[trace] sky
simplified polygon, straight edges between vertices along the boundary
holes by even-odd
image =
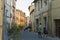
[[[29,13],[30,13],[28,9],[28,8],[34,0],[17,0],[16,5],[16,9],[22,10],[22,11],[26,13],[26,16],[30,16]]]

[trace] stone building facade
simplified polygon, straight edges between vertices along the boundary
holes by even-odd
[[[30,14],[30,20],[32,29],[33,33],[35,30],[34,19],[34,4],[33,3],[29,6],[28,10],[29,8]]]
[[[47,30],[48,30],[48,36],[60,37],[60,31],[59,30],[60,28],[59,27],[60,27],[60,11],[59,10],[60,10],[60,5],[59,4],[60,3],[60,0],[36,0],[34,2],[35,3],[35,18],[38,18],[38,20],[37,20],[38,22],[35,23],[38,23],[36,26],[39,24],[38,22],[42,23],[42,32],[43,32],[43,28],[46,27]],[[40,9],[40,11],[39,12],[37,12],[38,9]],[[37,16],[36,15],[39,15],[39,17]],[[39,3],[40,3],[40,4]],[[39,5],[40,5],[40,6]],[[39,7],[38,6],[39,6]]]

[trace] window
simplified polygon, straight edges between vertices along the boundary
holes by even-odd
[[[12,17],[12,14],[10,14],[10,17]]]
[[[9,9],[6,9],[6,17],[10,17],[10,13]]]
[[[46,28],[46,17],[44,17],[45,26]]]
[[[40,3],[38,1],[38,11],[40,11]]]
[[[47,0],[44,0],[45,5],[47,5]]]
[[[42,0],[41,1],[41,9],[42,7]]]
[[[38,11],[38,1],[36,4],[36,11]]]
[[[9,10],[6,10],[6,14],[8,11]]]
[[[37,27],[39,23],[39,19],[36,19],[36,21]]]
[[[47,19],[48,18],[44,17],[44,22],[43,20],[44,24],[44,26],[47,30],[47,25],[48,27],[47,23]]]
[[[7,23],[7,28],[10,28],[10,23]]]
[[[9,6],[11,4],[11,0],[6,0],[6,2]]]
[[[5,16],[7,16],[8,11],[9,10],[5,9]]]
[[[39,22],[39,19],[36,19],[36,27],[38,31]]]

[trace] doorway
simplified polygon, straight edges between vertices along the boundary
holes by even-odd
[[[47,28],[47,24],[46,21],[47,21],[45,16],[44,18],[44,27]]]
[[[39,21],[39,19],[36,19],[36,28],[38,32]]]
[[[56,35],[58,37],[60,37],[60,19],[56,19],[55,22],[55,23]]]

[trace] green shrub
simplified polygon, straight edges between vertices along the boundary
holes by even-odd
[[[10,35],[14,34],[14,35],[21,31],[23,27],[22,28],[19,24],[19,26],[13,25],[12,27],[7,29],[8,34]]]

